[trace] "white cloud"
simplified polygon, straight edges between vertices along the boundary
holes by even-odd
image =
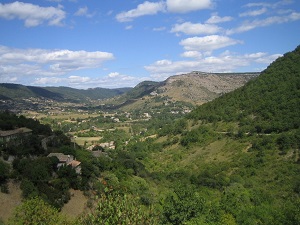
[[[133,9],[126,12],[124,12],[117,14],[116,19],[120,22],[126,22],[131,21],[135,18],[147,15],[154,15],[158,13],[159,12],[165,11],[165,3],[163,2],[151,2],[147,1],[143,3],[138,5],[136,9]]]
[[[154,30],[152,31],[162,31],[166,30],[166,27],[157,27],[152,29]]]
[[[184,13],[200,10],[212,8],[213,4],[213,0],[165,0],[167,1],[162,0],[158,2],[153,2],[145,1],[145,2],[138,5],[135,9],[130,9],[132,10],[122,12],[116,15],[116,19],[120,22],[127,22],[131,21],[136,18],[139,17],[147,15],[154,15],[160,12]]]
[[[94,16],[96,14],[94,13],[89,13],[88,11],[88,7],[84,6],[86,7],[81,7],[76,11],[74,15],[77,16],[84,16],[88,18],[90,18]]]
[[[77,16],[83,16],[87,14],[88,13],[88,9],[86,6],[84,7],[79,8],[75,14]]]
[[[267,9],[265,8],[260,8],[262,9],[248,11],[246,12],[240,13],[239,16],[242,17],[253,16],[253,17],[263,14],[267,12]]]
[[[276,8],[280,6],[288,5],[294,2],[292,1],[294,0],[282,0],[277,2],[271,3],[261,2],[249,3],[244,6],[246,7],[261,7]]]
[[[245,57],[250,58],[257,59],[255,58],[260,58],[268,54],[264,52],[256,52],[258,53],[246,54]]]
[[[3,4],[0,3],[0,17],[4,18],[9,20],[16,19],[24,20],[25,26],[28,27],[32,27],[40,25],[46,22],[50,25],[55,26],[61,26],[66,14],[59,6],[58,8],[52,7],[40,7],[40,6],[29,3],[25,3],[16,1],[16,2],[11,3]]]
[[[186,51],[180,55],[182,56],[180,57],[191,58],[201,58],[202,56],[202,54],[200,52],[196,51]]]
[[[272,55],[266,55],[262,57],[257,57],[255,60],[255,62],[263,64],[270,64],[270,62],[272,62],[283,55],[279,54],[274,54]]]
[[[157,61],[152,64],[144,67],[145,69],[151,73],[151,76],[159,80],[163,80],[172,75],[187,73],[193,71],[216,72],[241,71],[242,68],[248,66],[252,64],[258,64],[256,63],[267,65],[269,64],[281,55],[279,54],[270,55],[266,53],[257,52],[259,53],[239,55],[227,51],[217,56],[211,56],[198,58],[194,60],[179,61],[161,60]]]
[[[31,85],[50,86],[71,86],[71,87],[84,89],[92,87],[93,88],[97,87],[108,88],[131,87],[135,86],[135,85],[144,80],[143,78],[135,77],[128,75],[122,74],[118,72],[112,72],[105,76],[92,77],[73,75],[65,77],[41,77],[35,78]],[[1,82],[1,76],[0,79]]]
[[[211,8],[213,5],[213,4],[212,0],[167,0],[166,2],[168,11],[175,13],[187,13],[187,12],[199,10]]]
[[[4,46],[0,46],[0,76],[49,76],[53,77],[62,75],[66,74],[70,72],[84,69],[97,68],[101,67],[102,63],[109,60],[112,60],[114,57],[112,53],[96,51],[94,52],[81,51],[59,50],[31,49],[19,49],[11,48]]]
[[[114,78],[119,76],[120,74],[117,72],[113,72],[109,74],[108,75],[109,78]]]
[[[198,23],[184,22],[186,23],[179,24],[175,24],[175,25],[171,30],[172,33],[177,33],[181,32],[190,35],[209,34],[214,34],[220,32],[221,30],[221,28],[215,25],[211,24],[204,24]]]
[[[213,14],[206,22],[206,23],[213,24],[227,22],[233,20],[233,18],[229,16],[221,17],[216,14]]]
[[[70,76],[68,77],[69,83],[75,84],[79,84],[87,82],[91,80],[92,79],[88,77],[74,76]]]
[[[43,85],[56,84],[61,82],[65,79],[57,77],[42,77],[40,78],[36,78],[33,83],[34,84],[39,85]]]
[[[290,14],[282,16],[278,16],[268,17],[264,19],[258,19],[251,21],[247,21],[243,22],[241,26],[226,31],[227,34],[230,35],[236,33],[240,33],[248,31],[256,28],[261,27],[269,26],[275,24],[279,24],[286,23],[292,21],[300,20],[300,13],[296,12],[295,12],[290,13]]]
[[[129,25],[125,27],[126,30],[130,30],[134,27],[131,25]]]
[[[184,49],[190,51],[210,51],[236,44],[242,43],[241,41],[237,40],[225,36],[213,35],[209,35],[211,36],[199,37],[194,37],[185,39],[180,42],[180,45],[184,46]]]

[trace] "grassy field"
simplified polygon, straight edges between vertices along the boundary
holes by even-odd
[[[81,145],[79,146],[84,146],[85,142],[87,146],[94,144],[100,141],[102,137],[100,136],[96,137],[77,137],[75,140],[76,144]]]

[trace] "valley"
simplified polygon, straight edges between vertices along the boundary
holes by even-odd
[[[0,127],[2,131],[11,131],[18,127],[26,127],[31,135],[18,134],[12,143],[5,135],[1,140],[0,180],[1,188],[0,203],[16,190],[10,189],[12,182],[18,183],[22,199],[16,208],[7,213],[11,215],[2,218],[0,224],[23,224],[28,215],[40,222],[44,215],[34,216],[33,207],[47,216],[47,224],[215,224],[300,224],[300,185],[299,181],[300,163],[299,154],[300,126],[299,122],[300,46],[293,50],[271,64],[266,70],[259,73],[225,74],[194,72],[177,76],[173,76],[162,82],[145,81],[133,88],[107,98],[99,99],[89,92],[89,98],[83,97],[84,101],[61,97],[67,95],[62,92],[58,94],[51,88],[51,94],[38,89],[44,96],[30,96],[24,97],[8,95],[6,91],[1,92],[1,108]],[[65,162],[53,155],[68,157]],[[76,164],[67,163],[72,159]]]

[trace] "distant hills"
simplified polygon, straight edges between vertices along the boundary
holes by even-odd
[[[60,102],[84,103],[93,100],[100,100],[109,99],[106,104],[113,104],[118,108],[133,104],[138,101],[144,101],[147,97],[148,103],[158,97],[170,99],[172,101],[180,101],[198,105],[212,100],[243,85],[253,78],[258,76],[260,73],[207,73],[195,71],[187,74],[172,76],[162,82],[146,81],[140,83],[133,88],[120,88],[112,89],[102,88],[78,89],[67,87],[45,87],[27,86],[16,84],[4,83],[0,84],[0,99],[7,100],[19,101],[23,99],[34,98],[42,98]]]
[[[17,101],[26,98],[44,98],[53,100],[57,101],[68,102],[85,102],[90,100],[94,100],[110,98],[125,93],[132,88],[119,88],[115,89],[97,88],[91,88],[86,90],[67,87],[46,87],[26,86],[18,84],[2,83],[0,86],[0,99],[5,100],[13,100]]]
[[[244,85],[252,79],[260,75],[260,73],[209,73],[194,71],[190,73],[172,76],[164,81],[160,82],[146,81],[142,82],[132,89],[124,94],[115,98],[113,102],[121,107],[125,110],[130,110],[134,108],[144,107],[150,107],[154,105],[159,105],[158,102],[164,103],[164,99],[173,102],[182,102],[194,105],[200,105],[210,101],[224,94],[232,91]]]

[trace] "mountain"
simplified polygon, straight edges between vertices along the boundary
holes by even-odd
[[[60,102],[81,103],[86,103],[92,100],[101,100],[108,105],[108,108],[113,109],[121,108],[125,110],[137,109],[141,107],[148,108],[154,105],[164,106],[166,100],[173,102],[181,102],[185,104],[199,105],[212,100],[243,85],[253,78],[258,76],[260,73],[207,73],[195,71],[187,74],[172,76],[162,82],[148,81],[141,82],[133,88],[119,88],[115,89],[97,88],[90,88],[86,90],[67,87],[45,87],[27,86],[16,84],[4,83],[0,84],[0,99],[5,100],[22,101],[23,99],[34,98],[47,99]]]
[[[190,73],[172,76],[165,80],[166,81],[158,82],[148,81],[142,82],[129,91],[122,95],[115,98],[112,102],[120,108],[124,110],[129,110],[141,108],[149,108],[153,106],[164,105],[166,101],[175,102],[182,102],[191,105],[200,105],[216,98],[224,94],[234,90],[242,86],[252,79],[258,76],[261,73],[209,73],[194,71]]]
[[[67,99],[79,101],[85,101],[89,99],[92,100],[99,100],[109,98],[111,98],[115,96],[122,95],[132,89],[130,88],[118,88],[114,89],[100,88],[99,87],[95,88],[90,88],[85,90],[83,89],[78,89],[67,87],[45,87],[45,89],[53,92],[58,93],[63,95],[65,99]]]
[[[223,94],[234,90],[242,86],[246,83],[253,78],[258,76],[261,73],[208,73],[202,72],[194,71],[187,74],[172,76],[166,80],[164,86],[158,88],[157,92],[162,95],[167,96],[178,101],[183,101],[190,102],[196,104],[201,104],[212,100],[218,97]]]
[[[5,100],[15,100],[17,101],[26,98],[44,98],[53,100],[57,101],[72,102],[84,102],[88,100],[95,100],[114,97],[114,96],[123,94],[131,89],[131,88],[106,89],[104,88],[93,88],[85,90],[66,87],[46,87],[26,86],[18,84],[2,83],[0,86],[0,99]]]
[[[1,84],[0,85],[0,90],[1,96],[0,94],[1,99],[6,100],[4,99],[18,100],[22,98],[39,97],[44,97],[52,99],[62,100],[63,96],[60,94],[49,91],[43,88],[39,87],[26,86],[18,84],[3,83]]]

